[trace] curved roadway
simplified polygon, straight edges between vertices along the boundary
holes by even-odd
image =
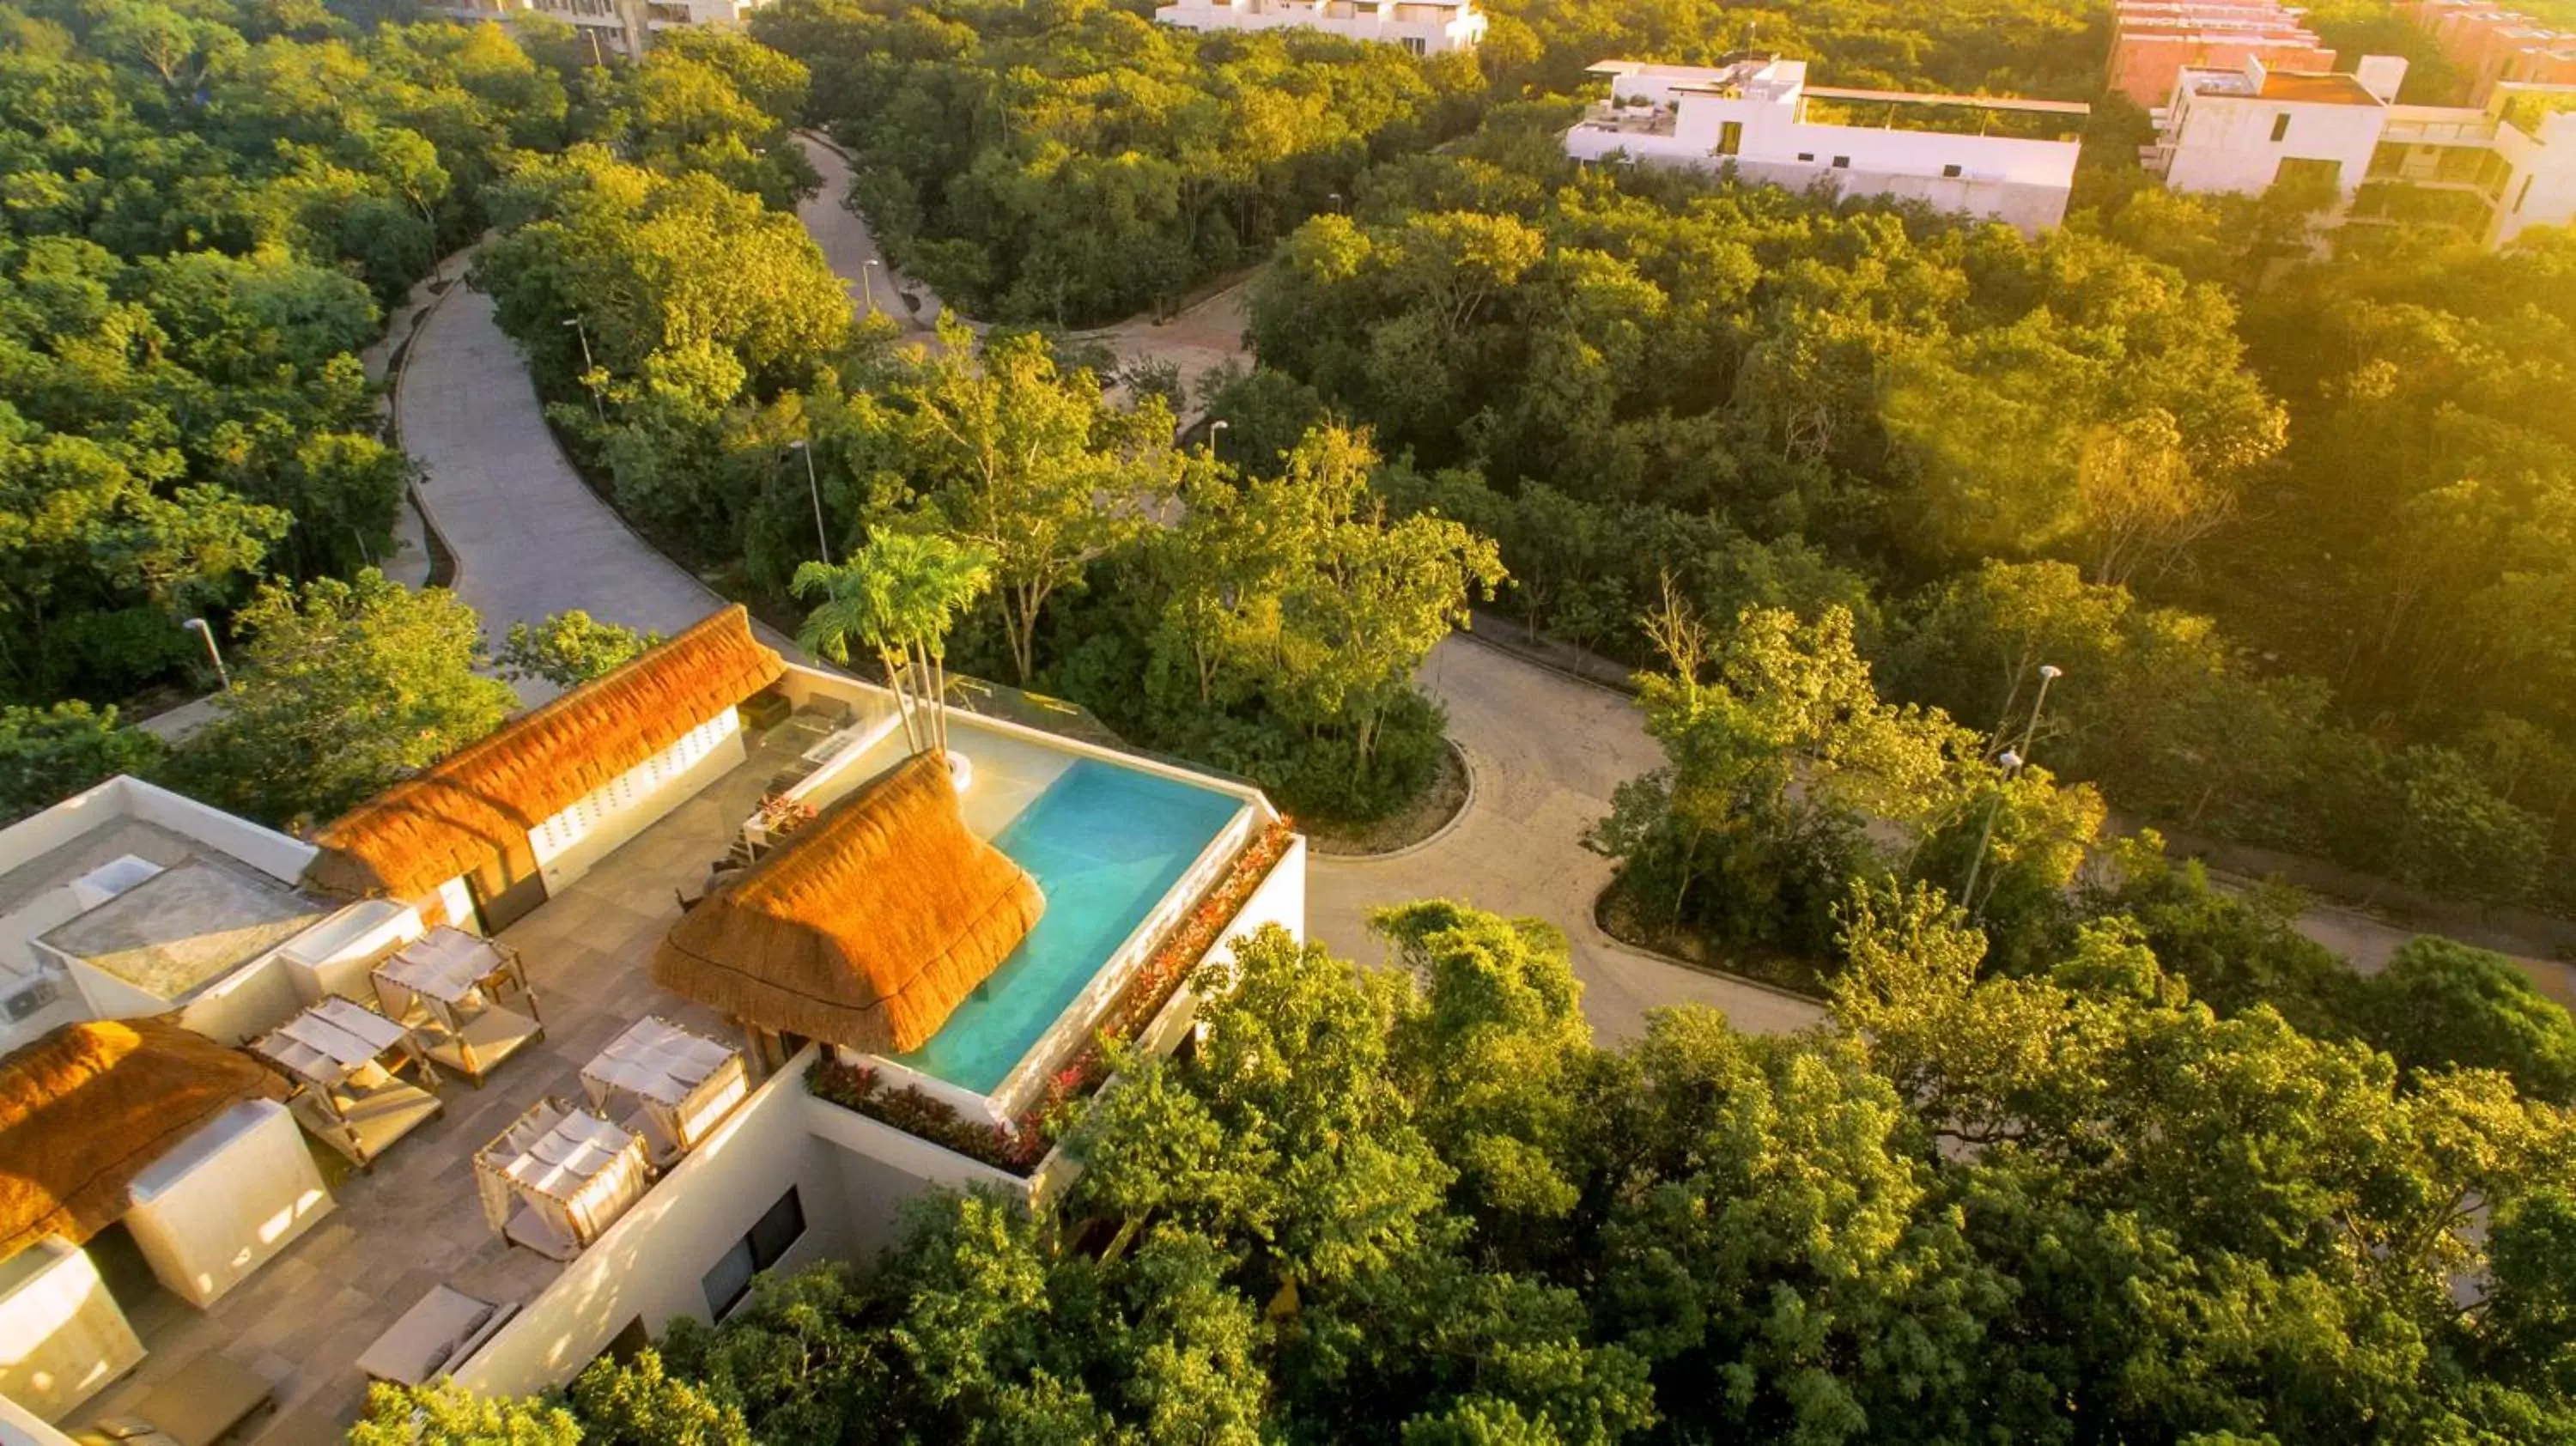
[[[1440,894],[1507,914],[1540,916],[1568,933],[1590,1020],[1608,1038],[1633,1036],[1652,1007],[1685,1003],[1714,1005],[1747,1030],[1799,1029],[1820,1017],[1807,1002],[1662,961],[1615,944],[1592,923],[1591,902],[1608,875],[1606,862],[1580,848],[1580,832],[1606,810],[1613,787],[1661,761],[1629,701],[1460,637],[1437,648],[1422,677],[1443,703],[1478,780],[1474,801],[1458,822],[1431,844],[1390,860],[1315,859],[1310,866],[1309,931],[1345,956],[1376,960],[1383,952],[1363,922],[1370,907]],[[418,330],[399,389],[404,444],[425,470],[422,497],[461,564],[455,586],[493,633],[573,607],[635,627],[675,632],[721,604],[714,593],[639,538],[575,476],[554,444],[521,360],[494,322],[491,300],[458,286]],[[874,250],[862,221],[840,205],[847,169],[837,154],[807,138],[806,149],[826,178],[824,192],[800,210],[838,272],[854,283]]]

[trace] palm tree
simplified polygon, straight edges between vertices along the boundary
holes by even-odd
[[[804,563],[790,584],[796,597],[821,596],[799,632],[802,647],[846,665],[854,642],[875,651],[897,699],[909,746],[915,753],[947,746],[945,640],[959,613],[990,588],[993,557],[988,550],[939,535],[879,531],[846,564]]]

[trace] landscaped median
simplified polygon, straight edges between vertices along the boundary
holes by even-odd
[[[1053,1073],[1044,1098],[1007,1126],[970,1119],[947,1102],[913,1086],[889,1086],[873,1067],[842,1062],[827,1051],[807,1072],[808,1093],[975,1160],[1025,1178],[1035,1174],[1089,1099],[1111,1078],[1113,1052],[1141,1040],[1155,1045],[1191,971],[1225,940],[1226,933],[1297,843],[1293,821],[1282,817],[1260,830],[1205,893],[1178,921],[1108,1007],[1088,1041]]]

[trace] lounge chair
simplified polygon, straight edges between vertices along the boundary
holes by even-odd
[[[74,1437],[85,1446],[115,1443],[119,1446],[217,1446],[275,1404],[268,1380],[220,1355],[207,1353],[189,1362],[118,1414],[101,1419]]]

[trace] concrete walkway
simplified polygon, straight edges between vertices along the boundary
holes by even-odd
[[[537,621],[570,608],[635,628],[675,633],[721,607],[723,600],[632,532],[582,481],[556,447],[522,360],[495,322],[492,299],[459,285],[417,330],[399,387],[404,447],[423,467],[422,500],[459,561],[454,587],[497,641],[514,621]]]
[[[1663,762],[1632,703],[1622,696],[1568,679],[1461,635],[1436,648],[1421,679],[1449,711],[1451,731],[1476,771],[1476,798],[1454,827],[1417,851],[1380,861],[1315,858],[1310,862],[1309,932],[1339,953],[1374,962],[1385,950],[1365,926],[1371,908],[1427,897],[1447,897],[1504,914],[1538,916],[1563,930],[1571,942],[1575,971],[1585,986],[1584,1011],[1605,1043],[1636,1037],[1653,1008],[1690,1003],[1712,1006],[1747,1031],[1781,1032],[1805,1028],[1823,1018],[1817,1006],[1793,996],[1661,960],[1613,941],[1592,921],[1593,902],[1610,877],[1610,863],[1580,847],[1580,834],[1606,812],[1615,786]]]

